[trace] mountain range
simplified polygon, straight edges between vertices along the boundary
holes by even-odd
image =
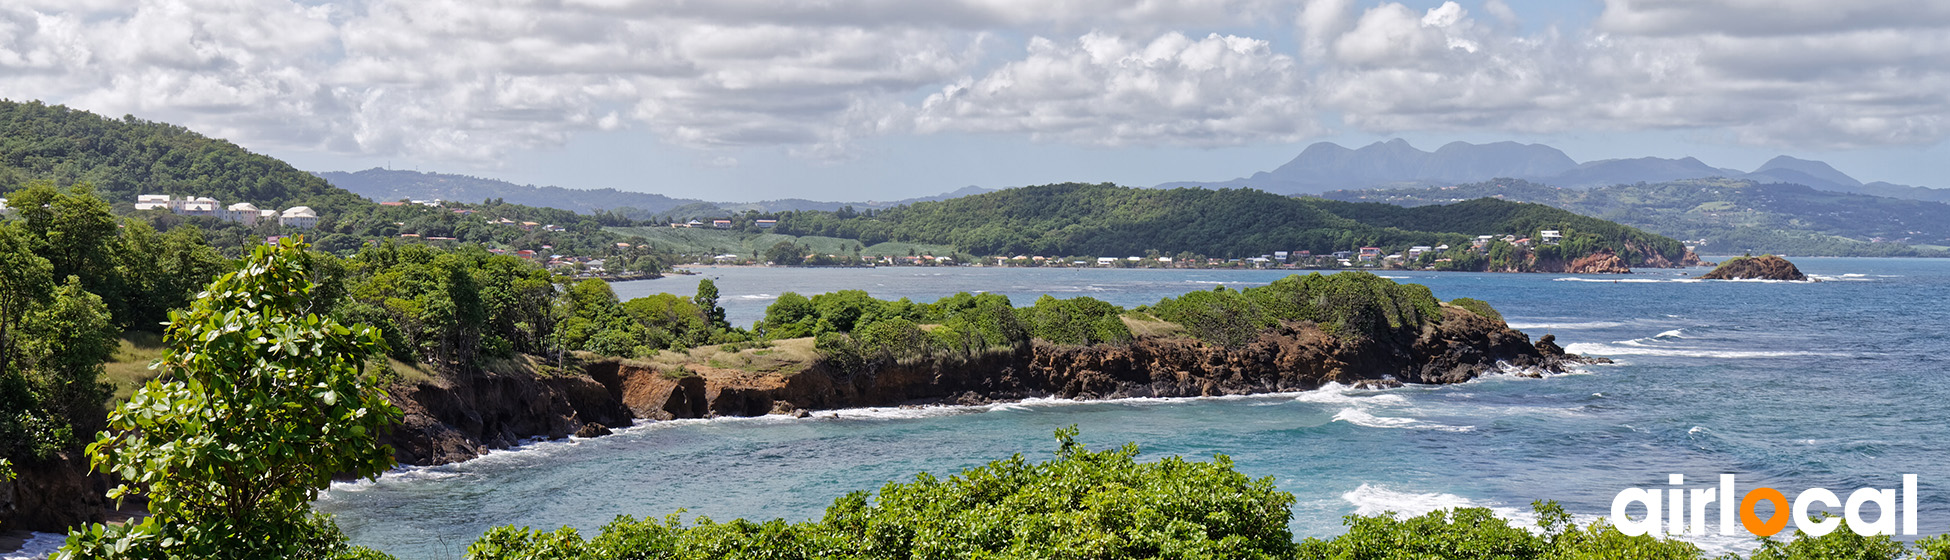
[[[1420,150],[1399,138],[1354,149],[1327,142],[1313,144],[1293,159],[1278,168],[1227,181],[1165,183],[1158,187],[1253,188],[1283,194],[1316,194],[1336,190],[1445,186],[1504,178],[1519,179],[1568,189],[1713,178],[1747,180],[1762,184],[1783,183],[1805,185],[1819,190],[1929,201],[1950,201],[1950,190],[1878,182],[1864,183],[1820,161],[1778,156],[1752,171],[1715,167],[1692,157],[1674,159],[1653,157],[1577,162],[1556,148],[1543,144],[1451,142],[1432,152]]]
[[[916,202],[941,200],[994,190],[972,186],[939,195],[893,201],[835,202],[792,198],[754,202],[713,202],[696,199],[674,198],[659,194],[612,189],[575,189],[553,186],[523,185],[501,180],[463,175],[373,168],[356,172],[318,172],[314,174],[338,187],[375,201],[440,199],[467,202],[496,199],[509,203],[569,210],[586,214],[604,210],[637,220],[658,216],[676,219],[705,218],[753,210],[765,213],[808,210],[835,211],[847,206],[860,210],[889,208]]]

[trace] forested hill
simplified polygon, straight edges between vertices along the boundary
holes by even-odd
[[[1815,256],[1947,256],[1941,248],[1950,245],[1950,204],[1825,191],[1794,184],[1764,184],[1746,180],[1714,179],[1616,185],[1590,189],[1565,189],[1513,179],[1498,180],[1439,188],[1390,189],[1328,192],[1320,196],[1339,200],[1409,206],[1452,203],[1467,199],[1493,197],[1543,204],[1616,221],[1664,235],[1701,241],[1699,252],[1711,254],[1772,253]],[[1428,212],[1423,219],[1443,212]]]
[[[976,255],[1087,255],[1110,256],[1193,253],[1216,257],[1256,256],[1276,251],[1308,250],[1320,253],[1370,246],[1401,250],[1414,245],[1466,244],[1474,235],[1531,235],[1540,229],[1557,229],[1593,237],[1592,249],[1609,248],[1626,255],[1628,245],[1651,247],[1668,261],[1679,262],[1685,251],[1678,241],[1546,206],[1489,200],[1417,210],[1276,195],[1252,189],[1149,189],[1072,183],[1011,189],[936,202],[924,202],[879,212],[797,212],[780,215],[779,233],[853,238],[868,243],[895,241],[949,244]]]
[[[1541,230],[1577,231],[1636,248],[1642,247],[1676,262],[1686,249],[1680,241],[1614,222],[1582,215],[1542,204],[1512,202],[1495,198],[1477,198],[1446,205],[1407,207],[1381,203],[1361,203],[1314,199],[1314,203],[1333,214],[1374,226],[1449,232],[1535,232]]]
[[[15,190],[32,181],[48,180],[62,186],[80,182],[91,183],[100,197],[112,203],[133,202],[139,193],[213,197],[225,203],[248,202],[267,208],[286,208],[303,204],[327,213],[363,203],[362,199],[273,157],[252,153],[226,140],[209,138],[180,126],[125,117],[114,119],[57,105],[0,100],[0,193]]]

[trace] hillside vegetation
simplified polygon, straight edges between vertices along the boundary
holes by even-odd
[[[126,117],[114,119],[57,105],[0,100],[0,193],[15,190],[35,181],[49,181],[59,186],[89,183],[105,201],[133,203],[137,194],[213,197],[226,203],[246,201],[279,209],[304,204],[326,213],[365,203],[362,199],[275,158],[253,153],[225,140],[209,138],[181,126]]]
[[[1427,210],[1402,210],[1383,205],[1350,204],[1320,199],[1287,197],[1249,189],[1143,189],[1104,184],[1071,183],[1012,189],[935,202],[924,202],[879,212],[795,212],[780,215],[778,233],[857,239],[866,244],[899,241],[949,245],[975,255],[1097,255],[1106,256],[1191,253],[1217,257],[1257,256],[1276,251],[1308,250],[1320,254],[1371,246],[1395,251],[1417,245],[1466,245],[1476,235],[1532,235],[1541,229],[1574,230],[1593,237],[1587,250],[1610,248],[1638,266],[1651,255],[1637,255],[1633,249],[1640,246],[1676,263],[1684,256],[1684,247],[1675,240],[1553,208],[1488,199]]]
[[[1494,181],[1439,188],[1338,191],[1321,195],[1330,199],[1418,207],[1486,197],[1543,204],[1687,240],[1703,240],[1698,252],[1711,254],[1772,253],[1819,256],[1947,256],[1931,247],[1950,245],[1950,204],[1824,191],[1801,185],[1758,183],[1744,180],[1710,179],[1610,186],[1585,190],[1558,188],[1520,180],[1500,179]]]

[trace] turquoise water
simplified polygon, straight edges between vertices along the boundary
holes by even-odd
[[[1737,473],[1742,487],[1828,488],[1844,495],[1860,487],[1896,488],[1902,473],[1920,474],[1924,534],[1950,532],[1950,452],[1941,433],[1950,408],[1944,329],[1950,325],[1950,260],[1809,259],[1796,263],[1827,281],[1816,283],[1694,282],[1678,271],[1653,271],[1628,277],[1531,274],[1390,273],[1400,281],[1428,284],[1439,297],[1486,299],[1532,337],[1552,332],[1574,352],[1612,357],[1620,363],[1544,379],[1498,376],[1460,385],[1359,392],[1334,386],[1310,393],[1242,398],[1028,403],[987,407],[840,411],[839,419],[728,419],[647,423],[606,438],[541,443],[457,465],[399,471],[374,482],[337,485],[318,502],[359,542],[408,558],[453,558],[484,529],[501,524],[594,529],[617,514],[660,517],[682,508],[691,516],[804,519],[816,517],[834,497],[924,472],[947,473],[1018,453],[1039,457],[1054,451],[1053,430],[1076,423],[1093,447],[1138,442],[1149,455],[1232,456],[1246,474],[1275,477],[1280,488],[1297,496],[1292,529],[1300,537],[1338,534],[1342,515],[1480,504],[1519,518],[1533,499],[1556,499],[1581,516],[1603,515],[1620,488],[1664,486],[1667,473],[1683,473],[1699,487],[1722,473]],[[849,288],[925,301],[961,290],[1007,293],[1019,306],[1044,293],[1091,296],[1128,306],[1220,283],[1241,286],[1269,283],[1283,273],[1254,271],[967,269],[725,269],[710,269],[733,321],[749,325],[781,291],[813,293]],[[697,276],[616,284],[622,298],[657,292],[692,293]],[[1740,547],[1740,542],[1706,540],[1710,548]]]

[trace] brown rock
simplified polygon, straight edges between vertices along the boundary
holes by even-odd
[[[1759,257],[1742,257],[1730,259],[1722,263],[1712,271],[1699,278],[1703,279],[1731,280],[1736,279],[1761,279],[1795,281],[1805,281],[1806,277],[1795,265],[1783,258],[1771,255],[1766,255]]]
[[[1608,249],[1602,249],[1597,252],[1574,260],[1567,266],[1566,273],[1589,274],[1607,273],[1628,274],[1632,272],[1616,254]]]
[[[613,432],[603,424],[591,422],[583,425],[574,435],[579,438],[590,438],[611,435]]]

